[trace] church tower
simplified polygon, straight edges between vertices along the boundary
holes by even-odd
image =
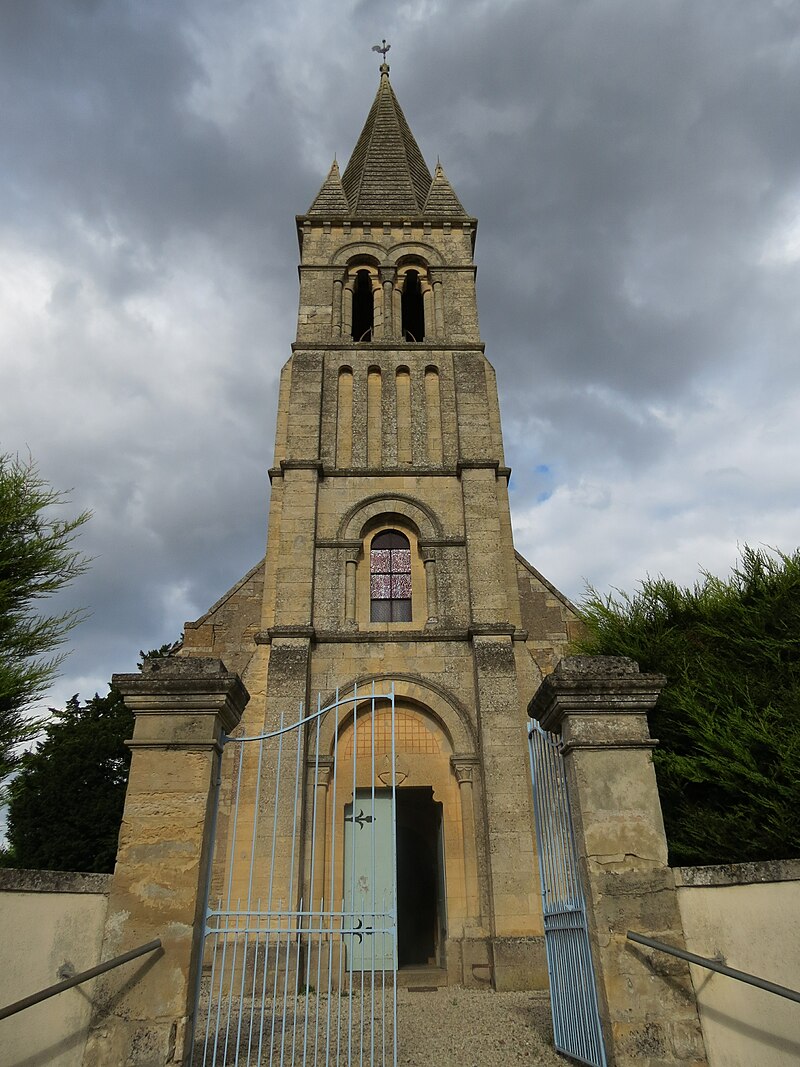
[[[349,689],[391,684],[395,695],[400,966],[433,966],[451,982],[523,989],[546,986],[526,732],[526,705],[567,644],[575,615],[567,600],[514,551],[495,372],[486,358],[478,324],[474,251],[477,221],[466,212],[439,163],[430,172],[396,98],[384,61],[374,102],[343,174],[335,161],[306,214],[298,216],[300,296],[297,335],[281,377],[266,558],[199,620],[187,624],[182,655],[216,655],[241,674],[251,696],[243,728],[250,734],[275,729],[280,719]],[[326,786],[309,778],[299,800],[306,823],[313,792]],[[414,904],[422,885],[435,886],[433,905]],[[223,784],[219,833],[230,833]]]

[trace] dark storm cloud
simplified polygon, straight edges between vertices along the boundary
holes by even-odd
[[[698,565],[725,567],[739,539],[793,546],[797,536],[797,433],[800,252],[800,69],[796,61],[800,11],[794,3],[608,0],[402,1],[233,3],[31,0],[0,11],[0,87],[7,102],[0,120],[5,157],[0,177],[0,386],[12,401],[4,412],[2,449],[31,449],[46,475],[96,514],[82,541],[96,562],[69,596],[94,612],[78,633],[62,692],[99,685],[115,669],[129,669],[138,650],[173,638],[255,562],[263,550],[278,371],[293,339],[297,295],[295,214],[307,209],[335,152],[345,165],[378,84],[373,42],[389,38],[393,86],[430,165],[439,155],[467,210],[481,217],[477,248],[481,324],[501,390],[518,546],[573,596],[582,577],[629,586],[648,569],[690,578]]]

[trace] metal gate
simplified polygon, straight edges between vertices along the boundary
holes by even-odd
[[[560,737],[547,733],[535,721],[529,728],[529,736],[537,846],[543,905],[545,938],[555,1045],[558,1050],[592,1067],[606,1067],[606,1058],[599,1016],[596,987],[587,927],[585,905],[573,832]]]
[[[228,1067],[363,1064],[397,1067],[397,1007],[395,973],[397,966],[395,720],[394,687],[379,691],[373,686],[356,689],[307,715],[301,706],[296,721],[260,735],[225,739],[221,769],[222,790],[209,873],[203,958],[195,1014],[194,1061],[195,1067]]]

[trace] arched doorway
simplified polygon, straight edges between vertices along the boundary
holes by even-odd
[[[329,747],[330,769],[328,786],[326,868],[328,884],[340,887],[346,911],[375,910],[392,893],[398,919],[396,966],[400,968],[446,967],[448,939],[461,936],[465,924],[467,904],[464,824],[459,787],[451,762],[453,747],[448,732],[429,708],[399,697],[394,708],[377,706],[370,713],[368,700],[355,716],[343,717]],[[383,948],[378,937],[371,941],[351,939],[347,947],[347,969],[352,971],[382,964]],[[394,774],[394,800],[391,787]]]

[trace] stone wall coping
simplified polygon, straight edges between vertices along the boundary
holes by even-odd
[[[680,888],[695,887],[718,887],[793,881],[800,881],[800,859],[789,859],[702,866],[686,866],[673,868],[676,886]]]
[[[0,869],[0,892],[99,894],[105,895],[109,893],[112,874],[62,871],[18,869]]]

